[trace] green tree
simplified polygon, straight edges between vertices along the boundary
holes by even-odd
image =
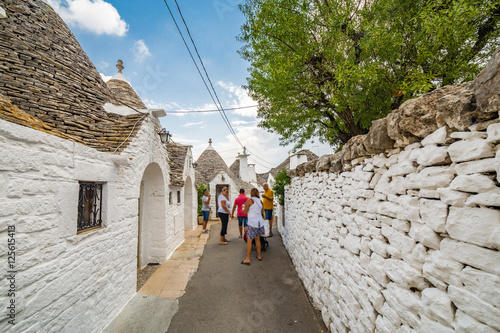
[[[198,216],[201,216],[202,214],[202,201],[203,193],[205,189],[209,189],[209,186],[202,183],[200,183],[197,189],[198,199],[198,207],[197,212],[198,210]]]
[[[445,85],[471,80],[478,74],[497,46],[500,39],[500,2],[490,0],[356,0],[352,1],[330,0],[248,0],[239,7],[247,19],[238,38],[245,43],[239,54],[251,63],[247,87],[259,106],[260,126],[279,135],[283,145],[294,143],[298,149],[309,139],[316,137],[322,142],[337,146],[345,144],[351,137],[368,132],[373,120],[383,117],[407,100]]]
[[[286,169],[282,169],[276,174],[275,181],[273,188],[274,193],[278,198],[279,204],[283,207],[284,203],[285,186],[290,184],[291,180],[287,173]]]

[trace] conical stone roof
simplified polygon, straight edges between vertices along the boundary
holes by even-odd
[[[10,121],[21,116],[19,112],[13,112],[16,108],[46,124],[46,132],[56,135],[47,129],[53,128],[66,135],[73,140],[101,151],[122,151],[140,127],[141,114],[123,116],[107,113],[103,107],[106,102],[117,104],[112,97],[112,92],[104,82],[72,33],[62,20],[46,2],[38,0],[4,0],[1,5],[6,13],[6,18],[0,19],[0,95],[14,107],[0,107],[0,119]],[[16,123],[35,128],[33,124],[25,119]]]
[[[111,79],[107,81],[107,85],[112,92],[113,96],[117,99],[118,103],[123,104],[127,106],[131,106],[138,109],[146,109],[146,106],[135,91],[130,84],[125,78],[122,73],[123,68],[123,62],[119,59],[116,66],[118,70],[117,74]]]
[[[213,179],[218,172],[223,171],[229,174],[231,172],[222,158],[215,150],[211,144],[212,142],[210,138],[209,142],[209,146],[205,150],[199,157],[196,162],[196,172],[197,170],[196,178],[197,176],[196,183],[198,184],[202,183],[207,184]]]

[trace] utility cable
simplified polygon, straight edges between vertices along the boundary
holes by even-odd
[[[243,147],[232,126],[223,108],[215,89],[209,76],[200,55],[198,51],[195,43],[190,33],[190,31],[187,25],[186,21],[185,21],[180,8],[178,4],[177,0],[174,0],[175,3],[180,16],[182,20],[189,37],[200,62],[207,78],[214,93],[224,116],[228,122],[231,131],[240,145]]]
[[[186,41],[180,29],[170,8],[166,0],[164,0],[164,2],[180,35],[183,41],[185,46],[188,51],[193,62],[202,80],[214,103],[219,110],[218,110],[227,126],[230,130],[231,132],[231,127],[230,125],[224,117],[218,105],[203,76],[200,70],[198,65],[195,60],[189,47],[188,46]]]

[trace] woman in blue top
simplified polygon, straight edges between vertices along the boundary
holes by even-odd
[[[261,255],[261,247],[260,236],[263,236],[265,233],[263,214],[264,211],[262,201],[261,202],[258,189],[252,187],[251,194],[251,198],[249,198],[245,204],[245,209],[244,207],[243,213],[248,215],[247,242],[247,255],[245,259],[240,264],[250,265],[250,258],[252,247],[252,240],[255,239],[256,248],[257,252],[257,257],[256,257],[259,261],[262,260]]]

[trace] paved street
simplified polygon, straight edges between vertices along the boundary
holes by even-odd
[[[186,232],[186,242],[173,254],[172,258],[163,263],[122,312],[104,332],[160,332],[165,331],[169,333],[224,332],[328,332],[311,306],[299,279],[277,232],[269,241],[270,246],[262,255],[263,261],[257,261],[255,249],[251,256],[252,261],[250,266],[239,264],[245,256],[245,245],[242,239],[238,239],[237,220],[230,220],[228,239],[232,241],[227,245],[218,245],[221,223],[210,223],[210,237],[206,238],[199,227],[194,231]],[[197,270],[193,265],[199,261]]]

